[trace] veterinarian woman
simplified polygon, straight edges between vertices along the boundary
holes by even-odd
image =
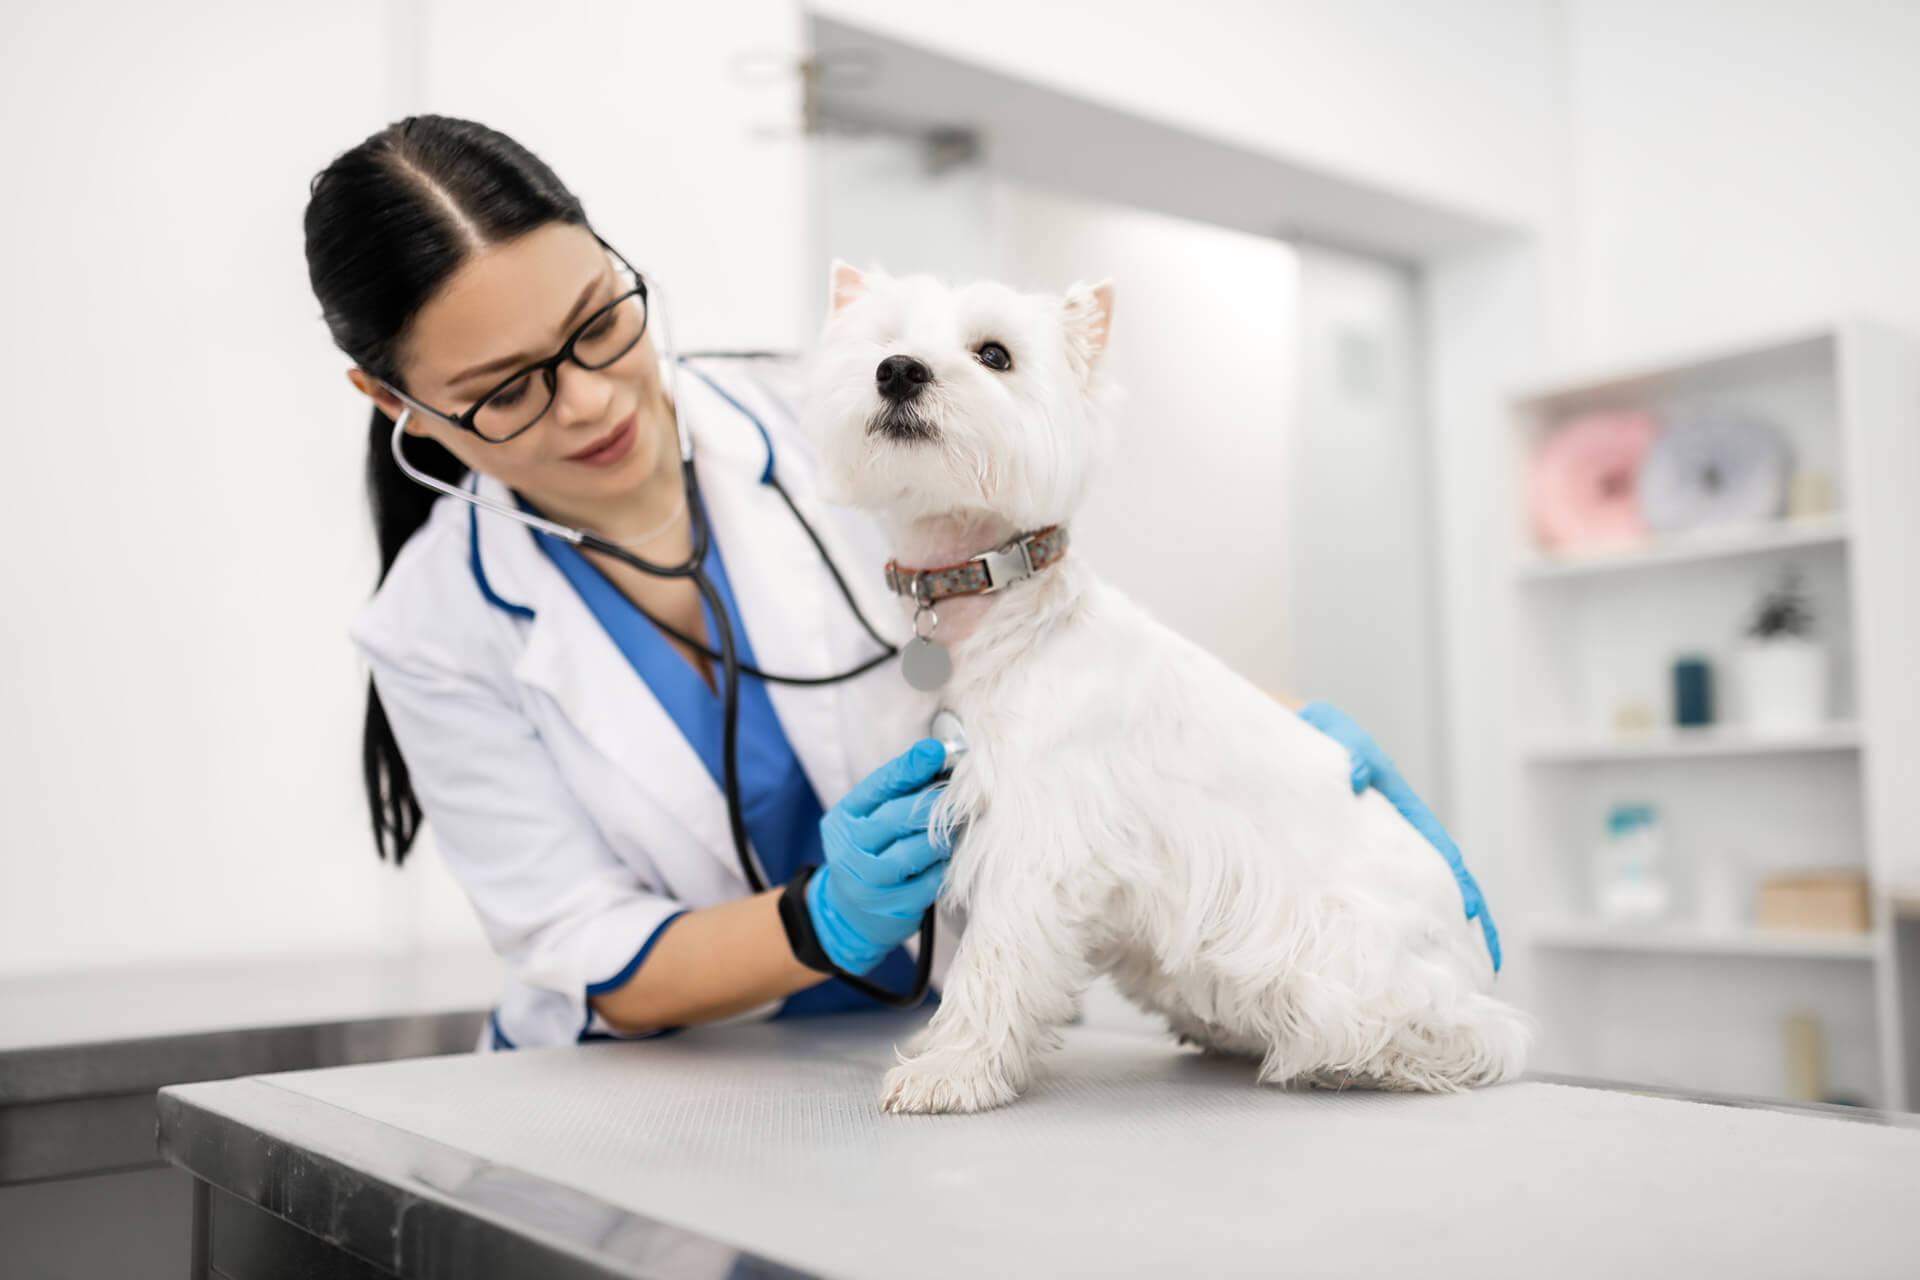
[[[315,179],[304,221],[310,281],[354,385],[373,401],[367,475],[381,559],[381,586],[352,629],[371,669],[362,758],[377,847],[400,862],[425,817],[509,975],[480,1047],[497,1049],[644,1034],[736,1015],[804,1015],[872,1006],[832,966],[897,992],[913,985],[909,943],[945,872],[947,848],[925,830],[944,753],[929,741],[881,764],[866,741],[903,688],[895,663],[817,688],[740,679],[737,769],[746,830],[770,889],[752,893],[738,861],[724,796],[717,664],[647,621],[644,612],[712,648],[714,628],[689,577],[657,577],[425,488],[404,474],[389,451],[395,421],[405,411],[408,461],[443,481],[605,538],[658,565],[685,562],[694,542],[676,441],[682,419],[691,438],[712,539],[704,564],[736,629],[743,664],[799,677],[844,672],[884,651],[836,585],[826,557],[840,567],[863,614],[892,636],[900,617],[877,588],[878,566],[850,556],[815,497],[806,452],[779,397],[739,367],[686,365],[673,401],[656,346],[666,306],[590,228],[581,204],[546,165],[506,136],[471,122],[423,115],[389,127],[339,157]],[[1319,721],[1355,754],[1356,785],[1401,786],[1366,738],[1328,710]]]

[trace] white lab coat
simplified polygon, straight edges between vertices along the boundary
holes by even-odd
[[[442,497],[351,630],[370,668],[439,851],[473,905],[508,978],[481,1047],[554,1045],[613,1031],[588,1006],[588,987],[627,973],[641,946],[676,912],[739,898],[749,891],[734,852],[722,792],[668,715],[531,533],[520,524]],[[764,379],[739,365],[704,367],[762,423],[767,433],[688,370],[678,383],[700,482],[742,620],[761,668],[795,676],[843,671],[879,651],[841,597],[805,532],[763,476],[771,451],[781,481],[822,538],[869,619],[896,643],[907,633],[901,611],[881,586],[878,539],[853,552],[860,530],[817,499],[810,455],[790,411]],[[826,808],[925,727],[908,723],[918,704],[891,661],[854,680],[818,688],[770,685],[773,708],[816,794]],[[511,501],[499,482],[479,476],[479,491]]]

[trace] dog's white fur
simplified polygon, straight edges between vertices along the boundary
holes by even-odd
[[[1485,943],[1443,858],[1375,791],[1353,796],[1346,751],[1099,579],[1077,551],[1055,565],[1004,592],[938,606],[954,672],[937,700],[958,712],[969,740],[935,815],[948,830],[962,826],[943,891],[942,908],[967,920],[937,1013],[884,1083],[883,1106],[894,1112],[971,1112],[1015,1099],[1093,976],[1108,972],[1125,994],[1210,1051],[1258,1057],[1261,1082],[1444,1091],[1507,1080],[1520,1071],[1529,1038],[1521,1015],[1487,993],[1494,975]],[[808,369],[805,415],[830,497],[879,514],[903,565],[951,564],[1023,532],[1071,519],[1105,444],[1100,367],[1112,291],[1078,285],[1064,296],[1021,294],[991,282],[951,290],[926,277],[896,279],[835,264],[832,314]],[[882,430],[875,366],[893,353],[921,359],[934,377],[913,405],[923,434],[901,439]],[[993,372],[975,354],[990,340],[1012,353],[1012,372]],[[923,725],[932,702],[910,713]]]

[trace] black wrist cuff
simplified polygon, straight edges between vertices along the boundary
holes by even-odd
[[[797,871],[786,884],[778,899],[778,912],[790,947],[797,961],[809,968],[829,975],[838,971],[818,940],[806,901],[807,887],[813,875],[821,869],[817,866],[806,866]]]

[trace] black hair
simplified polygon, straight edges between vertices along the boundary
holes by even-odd
[[[366,373],[404,391],[402,351],[412,318],[476,249],[510,240],[551,223],[588,225],[581,203],[546,164],[508,136],[471,121],[423,114],[394,123],[339,156],[314,178],[303,220],[309,280],[335,344]],[[362,751],[363,777],[377,852],[401,864],[415,839],[422,818],[409,773],[377,694],[369,682]],[[394,422],[376,407],[370,426],[366,484],[380,557],[382,583],[406,542],[424,524],[437,495],[404,475],[388,452]],[[454,485],[464,480],[465,468],[441,445],[416,437],[409,441],[409,459],[423,471]]]

